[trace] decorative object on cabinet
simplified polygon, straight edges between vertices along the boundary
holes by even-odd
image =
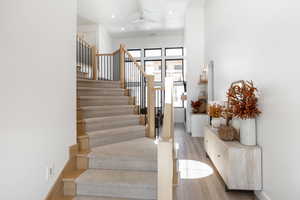
[[[237,140],[239,138],[237,130],[233,127],[232,126],[228,126],[223,124],[222,123],[218,129],[218,134],[220,138],[221,139],[225,141],[230,141]]]
[[[215,103],[211,104],[208,105],[208,109],[207,111],[208,115],[211,119],[211,124],[213,128],[216,128],[220,127],[221,123],[221,115],[223,107],[222,105]]]
[[[206,113],[207,106],[206,99],[200,99],[196,101],[191,101],[192,111],[194,114],[198,114],[202,113],[202,114]]]
[[[228,99],[228,107],[233,117],[241,119],[239,120],[240,124],[240,142],[245,145],[256,145],[256,122],[255,118],[258,117],[261,112],[258,108],[257,104],[258,100],[257,88],[254,85],[252,81],[246,81],[240,80],[242,81],[233,82],[227,93]]]
[[[204,141],[206,153],[218,171],[220,175],[224,181],[227,189],[232,190],[262,190],[261,164],[261,149],[257,146],[247,146],[243,145],[236,141],[231,141],[227,142],[220,139],[216,130],[211,128],[207,126],[204,131],[205,136]]]

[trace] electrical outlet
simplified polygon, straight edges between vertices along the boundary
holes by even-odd
[[[55,173],[54,169],[55,170],[54,164],[53,163],[50,167],[46,167],[46,179],[47,181],[53,177]]]

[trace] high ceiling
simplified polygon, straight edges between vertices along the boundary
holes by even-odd
[[[161,32],[179,31],[184,29],[184,17],[186,8],[189,0],[78,0],[78,25],[93,24],[101,24],[105,26],[112,36],[116,37],[121,36],[136,36]]]

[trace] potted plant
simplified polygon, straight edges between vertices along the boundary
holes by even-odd
[[[221,124],[221,119],[220,121],[222,110],[222,106],[220,104],[214,103],[213,104],[209,104],[208,107],[207,111],[209,116],[211,119],[211,124],[213,128],[219,128]]]
[[[238,118],[240,123],[240,140],[241,144],[248,145],[256,145],[256,119],[259,115],[261,113],[257,106],[258,98],[257,89],[254,85],[252,81],[239,81],[232,83],[227,93],[228,99],[228,107],[234,118]]]

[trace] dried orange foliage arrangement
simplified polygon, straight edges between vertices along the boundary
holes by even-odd
[[[227,93],[228,99],[228,105],[233,117],[237,117],[242,119],[255,118],[261,113],[257,106],[257,100],[258,102],[257,93],[257,89],[254,85],[252,81],[239,81],[233,83]]]
[[[209,116],[215,118],[220,118],[222,116],[222,112],[223,108],[221,105],[215,103],[215,104],[208,105],[208,107],[207,111]]]
[[[206,100],[199,99],[198,101],[193,101],[192,100],[191,105],[193,109],[192,108],[193,113],[197,114],[198,113],[206,113],[206,106],[207,108],[206,104],[207,106]]]

